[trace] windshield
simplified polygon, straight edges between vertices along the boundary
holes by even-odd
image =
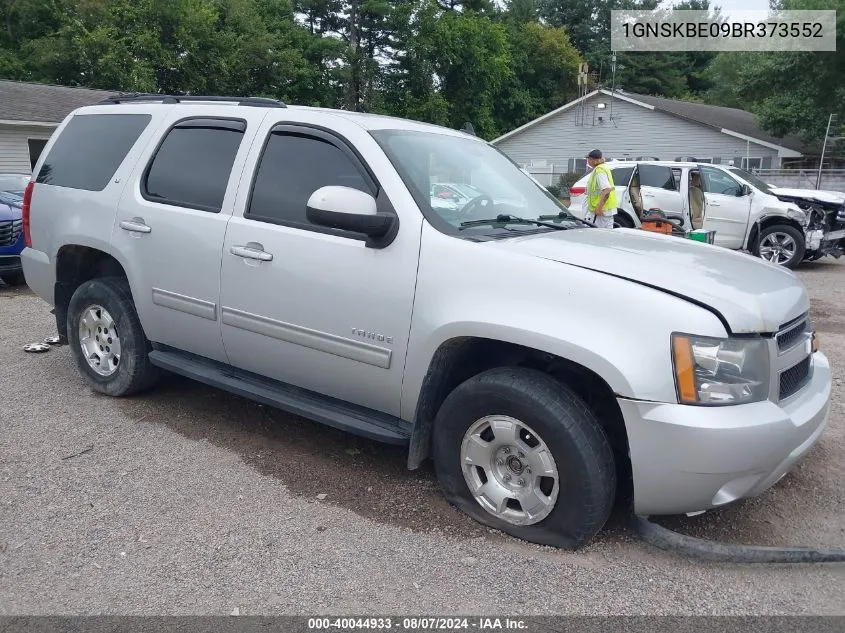
[[[769,186],[769,185],[755,175],[743,169],[734,167],[729,167],[728,169],[754,187],[764,193],[774,195]]]
[[[554,222],[568,228],[583,227],[557,199],[523,172],[500,151],[480,140],[436,133],[400,130],[379,130],[372,133],[400,174],[426,216],[437,229],[454,234],[496,233],[555,230],[530,224],[508,224],[468,226],[467,222],[507,215],[529,220],[552,218]],[[445,204],[434,192],[438,183],[447,183],[454,189],[465,193],[468,199],[462,204]]]
[[[0,191],[18,193],[24,191],[31,177],[26,174],[4,174],[0,173]]]

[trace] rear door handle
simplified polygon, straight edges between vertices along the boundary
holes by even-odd
[[[720,206],[720,204],[716,202],[708,202],[709,206]]]
[[[254,243],[249,243],[248,245],[244,246],[235,245],[230,248],[230,252],[234,255],[243,258],[264,261],[273,261],[273,255],[263,250],[263,247]]]
[[[143,219],[139,218],[135,218],[130,221],[120,221],[120,227],[125,230],[132,232],[143,233],[150,233],[152,228],[144,223]]]

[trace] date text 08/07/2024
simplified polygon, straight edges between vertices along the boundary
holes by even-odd
[[[413,631],[432,630],[526,630],[527,624],[522,620],[518,619],[493,617],[457,618],[424,618],[407,617],[399,619],[373,617],[375,618],[309,618],[307,627],[311,630],[354,630],[367,629],[386,630],[395,629]]]

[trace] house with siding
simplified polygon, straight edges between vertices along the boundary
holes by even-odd
[[[754,169],[778,169],[784,159],[800,159],[808,149],[796,138],[776,138],[758,128],[753,114],[742,110],[624,92],[598,89],[491,141],[501,150],[545,185],[555,184],[560,175],[566,173],[586,173],[585,157],[590,150],[598,147],[608,159],[649,160],[691,160],[733,165]]]
[[[94,104],[115,93],[79,88],[0,80],[0,172],[30,173],[47,141],[60,122],[76,108]]]

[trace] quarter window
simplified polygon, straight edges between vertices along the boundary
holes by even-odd
[[[191,119],[178,124],[169,131],[150,164],[143,185],[144,197],[151,201],[212,212],[220,212],[233,165],[247,125],[242,121],[207,119]]]
[[[260,161],[246,217],[273,223],[314,228],[305,215],[308,200],[315,191],[325,186],[345,186],[375,195],[355,163],[343,150],[327,140],[304,134],[274,132],[270,136]]]
[[[71,118],[49,151],[36,178],[37,183],[90,191],[100,191],[104,189],[128,153],[152,118],[149,114],[97,114],[93,115],[76,115]]]

